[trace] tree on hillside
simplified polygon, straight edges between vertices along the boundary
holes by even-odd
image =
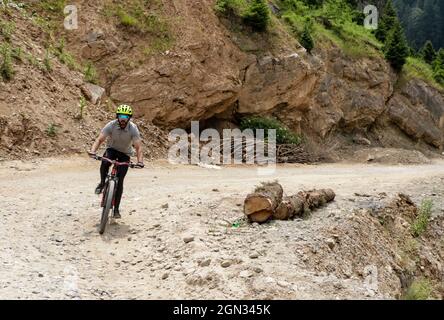
[[[444,49],[440,49],[433,63],[434,76],[435,80],[444,86]]]
[[[425,44],[424,46],[421,50],[421,55],[425,62],[429,63],[427,64],[432,64],[436,57],[436,52],[432,43],[429,39]]]
[[[399,21],[396,21],[394,25],[392,30],[388,36],[385,47],[385,56],[392,66],[396,72],[400,72],[406,62],[409,53],[409,49],[407,43],[402,27]]]
[[[247,10],[243,16],[244,22],[252,27],[256,31],[265,31],[269,23],[270,19],[270,14],[267,2],[266,0],[252,0]]]
[[[397,14],[391,0],[388,0],[385,7],[382,17],[380,17],[378,25],[378,29],[375,30],[375,34],[376,38],[382,42],[385,42],[389,35],[392,27],[393,27],[398,20]]]
[[[309,20],[308,22],[307,20],[304,26],[304,29],[301,35],[300,40],[301,45],[310,53],[314,47],[314,41],[311,35],[310,26]]]

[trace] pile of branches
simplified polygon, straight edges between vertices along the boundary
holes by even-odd
[[[232,141],[222,140],[220,147],[221,153],[223,152],[223,148],[230,145],[231,155],[232,159],[237,154],[242,154],[242,162],[246,163],[248,161],[260,164],[264,162],[264,159],[258,159],[254,148],[258,148],[265,151],[264,157],[267,158],[268,154],[267,152],[276,152],[276,163],[313,163],[321,161],[321,157],[308,152],[303,145],[291,144],[277,144],[274,151],[266,141],[259,140],[247,140],[237,144]],[[252,160],[247,157],[248,154],[252,155]]]

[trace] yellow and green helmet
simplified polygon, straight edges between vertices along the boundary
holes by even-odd
[[[122,104],[118,106],[116,112],[117,115],[121,114],[122,115],[127,115],[131,117],[133,114],[132,109],[129,105],[123,104]]]

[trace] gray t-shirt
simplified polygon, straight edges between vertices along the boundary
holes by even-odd
[[[140,133],[136,125],[130,121],[127,125],[125,129],[122,130],[119,125],[118,120],[113,120],[108,123],[102,130],[101,132],[108,137],[107,144],[107,148],[112,148],[116,150],[126,154],[129,156],[133,156],[133,152],[132,143],[140,139]]]

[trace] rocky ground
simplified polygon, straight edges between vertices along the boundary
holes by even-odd
[[[128,174],[122,208],[123,219],[110,226],[102,237],[97,230],[100,213],[99,200],[93,192],[98,179],[98,162],[78,157],[33,160],[25,162],[17,161],[0,162],[0,214],[2,221],[0,228],[0,297],[8,299],[67,299],[142,299],[233,299],[392,299],[401,297],[402,280],[397,273],[402,266],[398,244],[372,215],[400,192],[408,194],[417,205],[426,197],[434,200],[432,229],[435,248],[429,250],[427,238],[417,240],[422,251],[433,256],[418,262],[418,269],[437,273],[442,272],[443,238],[442,233],[444,162],[438,159],[427,165],[399,165],[325,164],[313,166],[281,165],[271,177],[259,177],[255,167],[242,166],[208,169],[195,166],[174,166],[162,161],[150,163],[145,170],[133,170]],[[307,220],[273,221],[260,225],[247,223],[243,218],[242,205],[245,195],[261,181],[278,179],[288,194],[313,188],[333,188],[337,195],[335,202],[314,212]]]

